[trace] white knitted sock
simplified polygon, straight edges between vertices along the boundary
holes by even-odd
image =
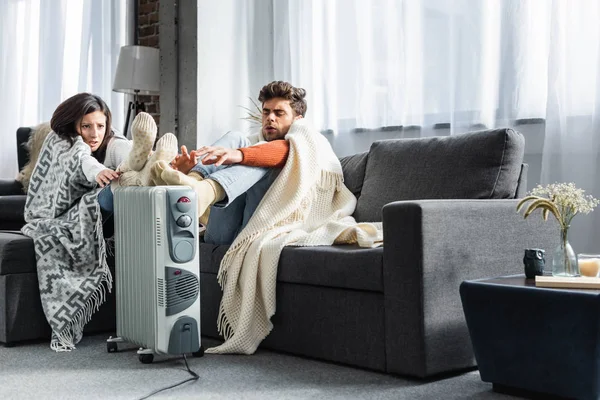
[[[192,177],[198,181],[200,181],[204,179],[200,172],[196,171],[190,171],[187,175],[191,177]]]
[[[206,227],[208,223],[211,207],[209,207],[211,206],[207,207],[205,212],[199,218],[199,223],[204,226]]]
[[[127,186],[141,186],[141,182],[139,179],[139,171],[134,171],[129,168],[128,160],[124,160],[118,167],[116,171],[120,173],[119,179],[114,181],[111,185],[111,188],[115,189],[120,186],[126,187]]]
[[[140,171],[129,170],[125,172],[122,172],[118,180],[118,185],[123,187],[132,186],[144,186],[141,180],[141,175]]]
[[[199,216],[199,222],[206,227],[207,226],[211,208],[210,205],[203,214]],[[186,175],[198,181],[199,182],[205,179],[204,178],[198,171],[191,171]],[[220,189],[220,184],[219,187]]]
[[[225,191],[219,183],[211,179],[198,180],[193,176],[189,176],[182,173],[169,167],[164,169],[160,177],[169,185],[186,185],[191,187],[195,192],[197,196],[197,209],[199,218],[199,222],[205,224],[208,219],[208,214],[207,210],[214,204],[219,201],[224,199],[226,195]]]
[[[150,186],[171,185],[186,185],[179,179],[179,175],[173,174],[171,179],[169,183],[163,180],[162,175],[163,171],[168,170],[172,170],[169,164],[164,160],[158,160],[150,166]],[[194,172],[190,172],[188,176],[193,178],[199,181],[204,178],[198,173]]]
[[[129,168],[134,171],[139,171],[143,168],[151,153],[157,133],[157,127],[155,122],[151,116],[145,112],[141,112],[135,117],[131,127],[133,139],[133,144],[127,160]]]
[[[150,165],[150,176],[149,178],[150,182],[149,186],[156,186],[167,185],[167,183],[162,180],[161,175],[164,169],[168,167],[168,163],[162,160],[160,160]]]
[[[148,159],[141,171],[139,171],[140,175],[140,181],[142,182],[142,186],[151,186],[153,181],[157,181],[153,178],[152,169],[158,161],[162,161],[169,163],[174,159],[177,154],[177,138],[171,133],[166,133],[157,141],[155,152]]]
[[[169,163],[177,156],[178,152],[178,147],[177,140],[176,136],[172,133],[166,133],[156,142],[156,148],[155,152],[151,155],[150,159],[154,161],[163,160]]]

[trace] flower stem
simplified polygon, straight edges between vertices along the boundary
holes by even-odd
[[[573,267],[571,264],[567,249],[568,237],[568,231],[569,227],[568,226],[564,226],[561,230],[561,243],[563,259],[565,267],[565,271],[570,275],[573,273],[572,268]]]

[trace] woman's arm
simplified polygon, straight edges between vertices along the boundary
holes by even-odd
[[[110,183],[113,179],[117,179],[119,176],[119,174],[111,169],[107,168],[101,163],[92,156],[86,154],[81,157],[81,166],[83,171],[86,178],[89,182],[96,182],[102,187]]]
[[[96,177],[100,171],[101,171],[107,168],[95,158],[91,155],[86,155],[81,156],[81,166],[85,176],[89,182],[96,182]]]
[[[126,160],[131,150],[132,146],[132,142],[125,138],[124,137],[114,136],[110,141],[107,147],[106,158],[104,163],[105,167],[111,169],[116,170],[122,162]]]

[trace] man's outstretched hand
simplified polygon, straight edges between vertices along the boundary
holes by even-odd
[[[203,146],[195,151],[195,156],[202,158],[202,164],[206,165],[215,164],[216,166],[234,164],[239,163],[243,161],[243,155],[240,150],[216,146]]]
[[[181,172],[187,175],[191,170],[198,162],[199,158],[196,153],[196,149],[188,153],[186,146],[182,144],[181,149],[181,154],[178,154],[175,158],[170,164],[172,168]]]
[[[181,149],[181,154],[177,155],[170,165],[174,169],[186,174],[188,174],[197,163],[201,160],[202,164],[206,165],[215,164],[216,166],[233,164],[243,162],[243,155],[240,150],[216,146],[204,146],[188,153],[186,146],[182,144]]]

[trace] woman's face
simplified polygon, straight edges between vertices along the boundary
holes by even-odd
[[[84,142],[90,146],[92,152],[96,151],[100,146],[104,138],[106,131],[106,115],[101,111],[95,111],[84,116],[81,120],[76,123],[76,129],[79,135],[83,138]]]

